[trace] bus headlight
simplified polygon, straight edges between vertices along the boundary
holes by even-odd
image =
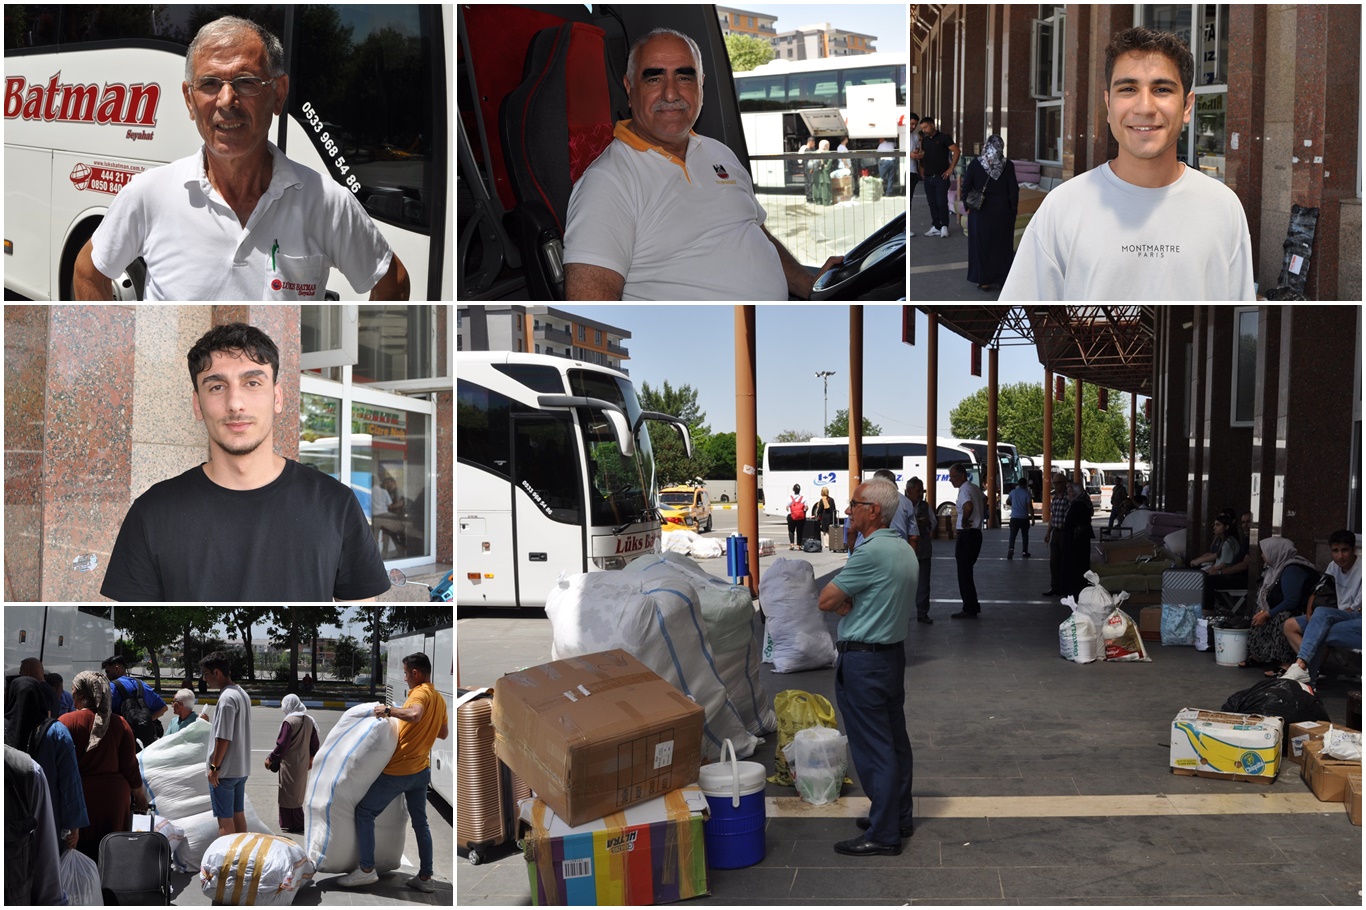
[[[608,557],[593,557],[592,562],[597,569],[604,570],[618,570],[623,569],[626,565],[627,561],[624,556],[612,556]]]

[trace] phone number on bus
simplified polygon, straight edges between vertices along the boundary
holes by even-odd
[[[329,133],[323,130],[323,123],[310,102],[304,102],[302,110],[308,122],[319,137],[329,157],[335,159],[333,163],[337,168],[339,173],[346,177],[345,184],[354,194],[359,194],[360,184],[356,177],[349,174],[350,166],[346,164],[345,156],[338,156],[338,146]]]

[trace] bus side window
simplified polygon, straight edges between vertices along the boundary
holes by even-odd
[[[512,475],[511,455],[509,447],[512,400],[503,395],[471,382],[458,381],[457,450],[460,460],[474,464],[499,476],[510,479]]]

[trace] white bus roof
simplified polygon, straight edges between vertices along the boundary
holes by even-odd
[[[629,381],[629,376],[613,368],[574,359],[551,355],[515,352],[491,351],[472,351],[470,352],[457,352],[457,363],[466,365],[485,364],[534,364],[554,366],[558,369],[579,368],[612,374]]]
[[[879,53],[821,58],[793,61],[777,58],[749,71],[733,73],[736,79],[751,76],[781,75],[792,73],[803,73],[842,69],[855,69],[894,65],[907,65],[907,55],[903,53]]]

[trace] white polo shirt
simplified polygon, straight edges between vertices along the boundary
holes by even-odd
[[[323,300],[329,268],[336,267],[359,294],[369,290],[388,272],[393,252],[364,209],[348,190],[308,168],[291,161],[269,142],[274,167],[271,182],[244,226],[206,177],[203,146],[197,153],[135,176],[118,194],[92,238],[92,262],[102,274],[116,276],[139,256],[147,265],[147,300]]]
[[[787,300],[787,284],[776,249],[761,230],[767,214],[755,197],[751,178],[730,149],[721,142],[691,133],[684,161],[640,138],[622,121],[615,126],[614,140],[575,184],[569,204],[563,261],[605,267],[625,276],[622,300]]]

